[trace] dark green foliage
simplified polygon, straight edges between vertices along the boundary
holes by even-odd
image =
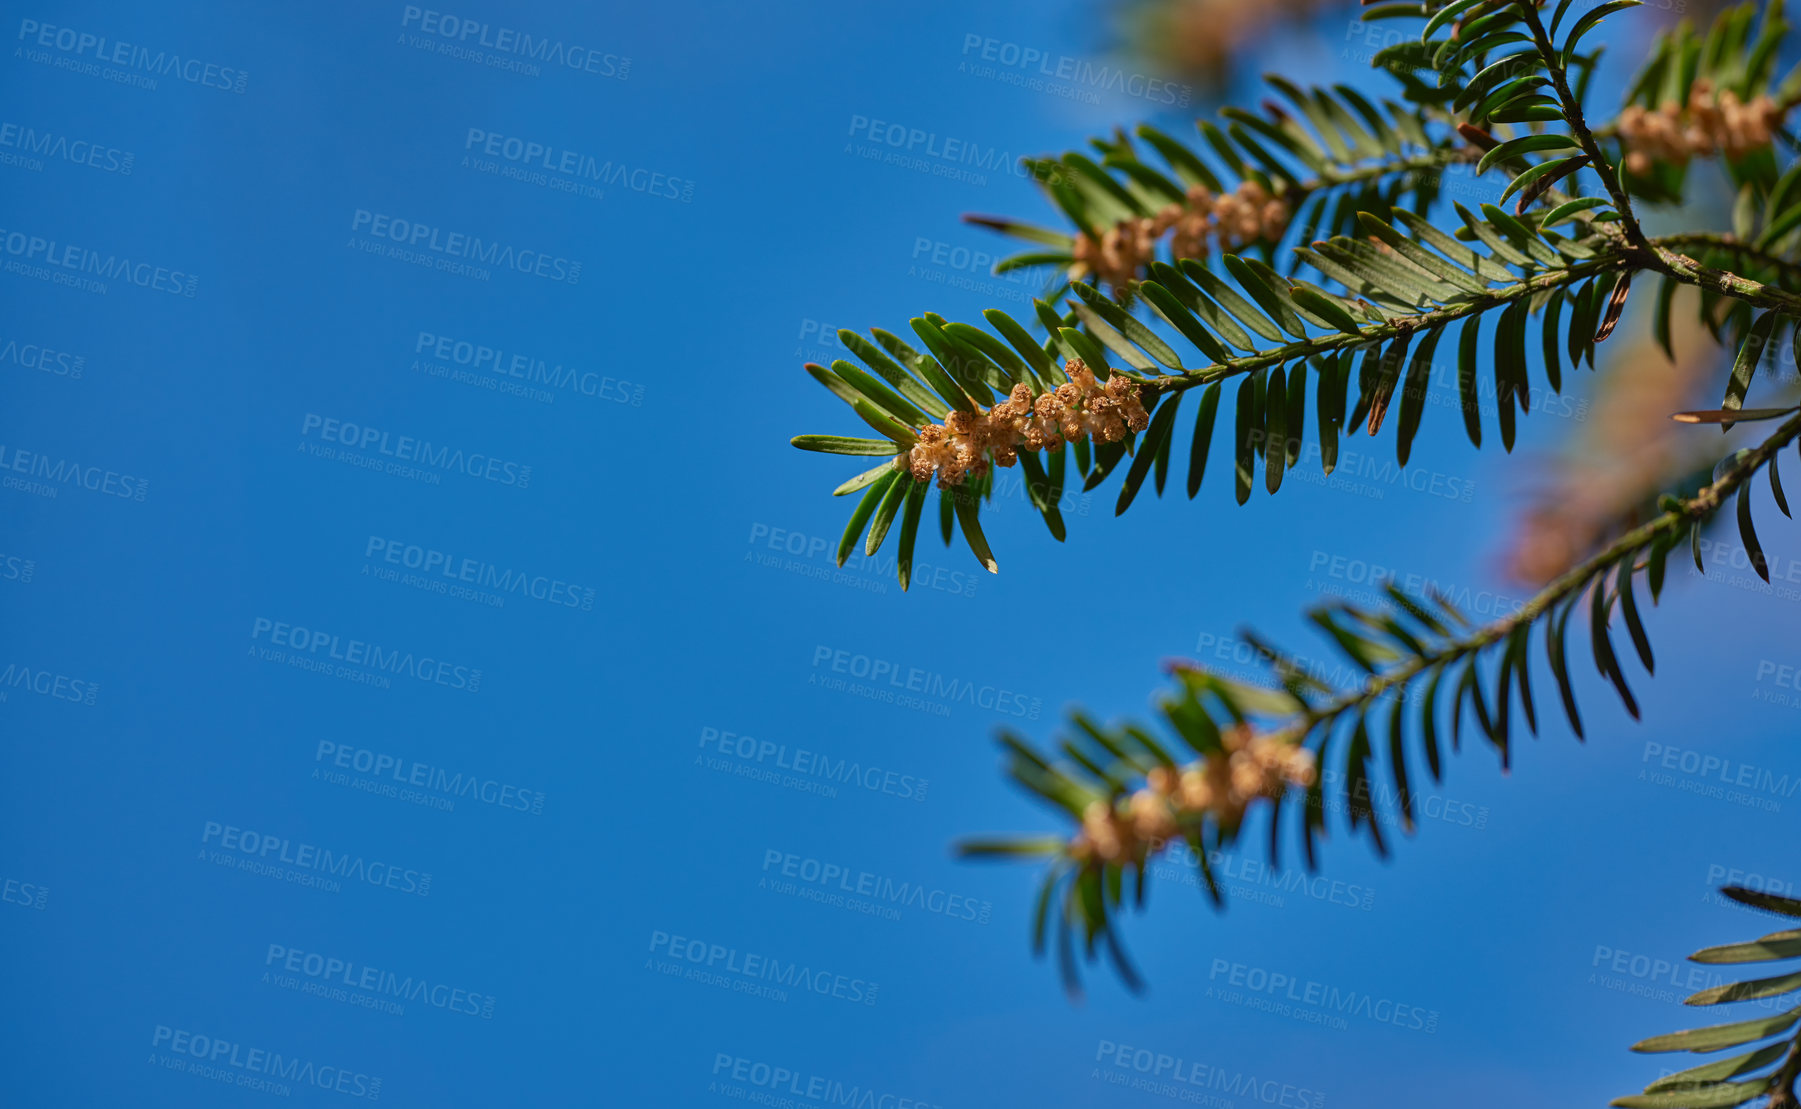
[[[1668,1106],[1733,1106],[1793,1087],[1795,1068],[1778,1065],[1796,1048],[1788,1041],[1801,1013],[1801,1005],[1791,1002],[1773,1016],[1763,1012],[1724,1023],[1653,1037],[1633,1045],[1632,1050],[1645,1053],[1686,1052],[1706,1054],[1750,1046],[1750,1050],[1658,1078],[1640,1094],[1615,1099],[1611,1104],[1632,1109],[1657,1109]],[[1801,901],[1730,885],[1720,891],[1729,898],[1773,914],[1794,919],[1797,925],[1752,941],[1706,948],[1690,956],[1691,961],[1702,964],[1770,963],[1801,958]],[[1801,964],[1791,962],[1774,973],[1711,987],[1686,998],[1685,1005],[1707,1006],[1782,997],[1801,989]]]
[[[1569,633],[1580,606],[1595,674],[1633,718],[1641,711],[1633,689],[1657,664],[1641,601],[1660,602],[1670,555],[1686,540],[1701,571],[1701,527],[1730,506],[1753,570],[1769,578],[1752,511],[1753,478],[1766,468],[1772,503],[1789,514],[1776,454],[1801,434],[1801,407],[1746,405],[1783,375],[1759,370],[1789,347],[1801,358],[1801,165],[1795,138],[1718,158],[1736,195],[1731,231],[1644,236],[1634,208],[1682,202],[1689,160],[1626,171],[1621,127],[1589,122],[1583,100],[1608,36],[1596,29],[1638,0],[1456,0],[1366,6],[1364,19],[1409,19],[1409,38],[1374,59],[1395,81],[1397,101],[1267,79],[1278,98],[1255,112],[1228,106],[1187,142],[1148,125],[1091,141],[1091,150],[1025,162],[1071,232],[990,216],[969,219],[1034,245],[997,268],[1053,267],[1055,285],[1024,320],[990,308],[979,326],[925,314],[909,322],[922,351],[884,330],[840,335],[857,360],[805,368],[878,437],[797,436],[798,448],[879,459],[834,491],[860,494],[837,554],[878,550],[899,519],[899,576],[906,586],[928,489],[904,465],[921,429],[955,410],[975,414],[1021,387],[1035,400],[1065,382],[1064,362],[1080,358],[1100,381],[1130,381],[1149,417],[1141,431],[1110,443],[1083,438],[1040,454],[1020,449],[1017,471],[979,471],[940,492],[940,533],[948,544],[956,530],[988,569],[996,568],[979,520],[983,504],[1019,485],[1059,541],[1064,488],[1095,489],[1120,469],[1119,514],[1149,485],[1160,496],[1179,453],[1187,455],[1186,494],[1198,494],[1214,450],[1230,452],[1235,501],[1277,493],[1312,435],[1329,476],[1344,436],[1394,429],[1396,459],[1407,466],[1435,383],[1459,396],[1464,434],[1482,446],[1481,361],[1488,360],[1496,397],[1491,440],[1511,452],[1538,379],[1558,393],[1638,303],[1668,354],[1674,313],[1693,305],[1702,324],[1736,354],[1719,408],[1675,414],[1680,421],[1721,426],[1783,420],[1764,443],[1726,458],[1711,483],[1610,542],[1514,613],[1479,628],[1446,598],[1388,589],[1384,606],[1325,605],[1309,617],[1359,678],[1329,685],[1294,657],[1246,632],[1268,674],[1255,684],[1181,663],[1160,706],[1162,736],[1132,724],[1108,728],[1074,712],[1069,734],[1043,750],[1012,733],[1001,737],[1011,778],[1073,823],[1118,815],[1147,781],[1201,768],[1255,737],[1309,752],[1323,773],[1290,793],[1264,793],[1271,865],[1296,836],[1310,870],[1332,825],[1385,854],[1414,826],[1419,792],[1467,736],[1508,767],[1521,725],[1533,736],[1560,711],[1580,741],[1581,645]],[[1106,958],[1129,988],[1142,985],[1117,934],[1122,907],[1142,905],[1157,850],[1103,855],[1058,835],[965,843],[967,854],[1038,858],[1049,863],[1032,922],[1034,951],[1054,948],[1072,990],[1082,965]],[[1801,67],[1777,83],[1773,70],[1787,29],[1779,4],[1724,10],[1701,32],[1684,23],[1659,36],[1625,100],[1636,109],[1683,102],[1700,79],[1747,102],[1768,94],[1786,108],[1801,102]],[[1617,1106],[1725,1106],[1791,1090],[1800,1058],[1786,1041],[1801,1014],[1793,1005],[1778,1014],[1643,1041],[1637,1051],[1748,1051],[1663,1078]],[[1247,183],[1286,207],[1285,229],[1171,255],[1171,238],[1102,274],[1079,258],[1110,231],[1187,203],[1192,188],[1220,197]],[[1207,855],[1238,840],[1244,815],[1202,805],[1181,809],[1177,834],[1195,854],[1199,887],[1216,907],[1224,900]],[[1801,990],[1801,972],[1793,969],[1696,993],[1690,1005],[1763,1002]],[[1697,953],[1698,963],[1801,959],[1801,928]],[[1494,182],[1500,204],[1441,206],[1449,172]],[[1801,902],[1729,887],[1726,895],[1766,911],[1801,918]],[[1678,285],[1699,290],[1678,308]]]

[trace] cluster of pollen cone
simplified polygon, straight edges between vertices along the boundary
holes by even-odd
[[[1625,165],[1629,172],[1649,174],[1659,161],[1683,165],[1692,157],[1712,155],[1720,151],[1734,160],[1768,145],[1785,112],[1769,95],[1760,95],[1745,103],[1730,89],[1715,93],[1711,82],[1704,78],[1694,81],[1686,105],[1671,100],[1654,111],[1635,104],[1623,110],[1616,126],[1626,152]]]
[[[1026,384],[1015,385],[1009,397],[985,411],[952,410],[942,425],[934,424],[922,428],[905,464],[918,482],[936,477],[941,489],[987,474],[990,462],[1005,468],[1015,464],[1019,450],[1055,449],[1067,441],[1092,440],[1109,443],[1148,426],[1148,416],[1140,400],[1138,385],[1117,374],[1101,384],[1081,359],[1069,359],[1064,366],[1070,381],[1034,399]]]
[[[1289,786],[1311,786],[1317,773],[1312,752],[1279,738],[1256,734],[1249,724],[1239,724],[1221,733],[1224,751],[1179,769],[1159,767],[1148,772],[1146,784],[1118,805],[1101,799],[1090,804],[1070,848],[1071,856],[1085,862],[1126,863],[1144,860],[1172,840],[1189,834],[1203,815],[1211,816],[1221,827],[1235,828],[1256,799],[1279,797]]]
[[[1091,274],[1115,289],[1125,288],[1156,255],[1157,242],[1170,234],[1170,257],[1200,259],[1207,255],[1209,236],[1216,240],[1222,251],[1235,252],[1254,241],[1279,239],[1289,220],[1289,206],[1253,181],[1241,182],[1234,191],[1219,196],[1200,184],[1189,186],[1185,200],[1167,205],[1153,216],[1124,220],[1099,235],[1077,234],[1073,250],[1072,276]]]

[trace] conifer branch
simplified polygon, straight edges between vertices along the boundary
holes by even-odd
[[[1787,262],[1750,246],[1719,237],[1688,233],[1648,240],[1643,250],[1621,247],[1618,252],[1573,264],[1566,268],[1540,273],[1434,310],[1389,318],[1386,322],[1360,327],[1356,333],[1336,332],[1170,375],[1138,379],[1149,395],[1177,392],[1295,360],[1402,338],[1531,298],[1549,290],[1577,285],[1597,275],[1630,273],[1635,268],[1663,273],[1680,283],[1723,294],[1758,308],[1772,309],[1788,316],[1801,317],[1801,296],[1779,287],[1708,266],[1670,247],[1697,242],[1724,248],[1742,247],[1746,258],[1801,275],[1801,263]]]
[[[1753,268],[1759,267],[1779,271],[1785,279],[1801,284],[1801,262],[1781,255],[1742,239],[1730,233],[1697,231],[1660,236],[1655,241],[1657,246],[1680,252],[1699,247],[1702,251],[1730,253]]]
[[[1633,247],[1647,248],[1646,237],[1639,224],[1616,167],[1607,157],[1590,131],[1580,101],[1571,90],[1565,66],[1543,23],[1535,0],[1517,0],[1562,108],[1563,117],[1578,145],[1589,158],[1589,165],[1599,177],[1620,217],[1626,240]]]
[[[1689,1052],[1708,1056],[1769,1041],[1748,1051],[1672,1073],[1651,1082],[1642,1093],[1614,1099],[1611,1105],[1628,1109],[1672,1109],[1676,1107],[1729,1107],[1765,1098],[1765,1109],[1796,1109],[1796,1083],[1801,1073],[1801,1031],[1790,1032],[1801,1022],[1801,1005],[1793,1005],[1770,1016],[1758,1016],[1651,1037],[1633,1045],[1633,1051],[1645,1053]],[[1691,954],[1689,961],[1707,966],[1736,965],[1801,959],[1801,927],[1795,927],[1746,942],[1709,947]],[[1685,998],[1684,1005],[1705,1006],[1769,1000],[1801,990],[1801,970],[1789,961],[1789,973],[1768,974],[1767,969],[1754,978],[1710,986]],[[1728,899],[1764,912],[1801,922],[1801,900],[1746,887],[1726,886],[1719,891]],[[1756,1073],[1774,1064],[1774,1071]]]
[[[1364,708],[1394,688],[1403,686],[1424,671],[1448,664],[1506,639],[1520,628],[1534,623],[1554,606],[1580,592],[1627,555],[1659,543],[1669,544],[1709,518],[1724,502],[1801,433],[1801,415],[1795,415],[1756,448],[1742,452],[1720,477],[1687,499],[1668,502],[1662,514],[1630,530],[1548,584],[1517,611],[1371,678],[1363,687],[1306,711],[1308,725],[1331,721],[1355,709]]]
[[[1774,310],[1788,316],[1801,316],[1801,296],[1769,283],[1761,282],[1706,265],[1687,255],[1672,249],[1661,239],[1649,241],[1642,249],[1627,248],[1626,255],[1643,267],[1656,270],[1681,282],[1740,300],[1754,307]],[[1792,270],[1792,266],[1784,263],[1785,269]]]
[[[1248,631],[1242,635],[1267,668],[1268,686],[1177,662],[1159,712],[1175,744],[1133,724],[1108,728],[1074,712],[1072,734],[1051,751],[1004,734],[1011,778],[1074,822],[1070,834],[965,843],[966,854],[1048,860],[1033,923],[1037,952],[1053,931],[1065,982],[1104,951],[1129,987],[1139,983],[1116,934],[1129,880],[1141,906],[1150,863],[1178,838],[1192,847],[1203,890],[1222,903],[1208,855],[1236,842],[1254,808],[1267,807],[1272,868],[1286,827],[1297,825],[1310,870],[1330,802],[1382,854],[1384,819],[1412,833],[1419,755],[1436,782],[1442,770],[1437,728],[1447,702],[1452,750],[1470,718],[1507,767],[1517,720],[1538,734],[1527,647],[1538,631],[1572,732],[1584,736],[1566,653],[1566,624],[1584,603],[1594,664],[1632,718],[1640,715],[1621,660],[1656,667],[1635,584],[1659,603],[1668,557],[1686,536],[1703,568],[1700,528],[1731,502],[1750,567],[1770,580],[1751,514],[1752,477],[1767,473],[1771,498],[1788,515],[1778,455],[1801,437],[1801,407],[1744,408],[1763,356],[1789,333],[1801,347],[1801,163],[1780,164],[1783,116],[1801,100],[1801,66],[1777,83],[1772,72],[1788,29],[1778,3],[1730,7],[1699,32],[1684,22],[1657,37],[1614,122],[1591,128],[1581,106],[1601,49],[1577,52],[1585,35],[1638,0],[1541,6],[1533,0],[1366,1],[1364,19],[1420,19],[1425,27],[1383,49],[1373,62],[1397,79],[1404,104],[1266,78],[1287,104],[1223,109],[1192,146],[1148,126],[1091,141],[1093,152],[1027,162],[1074,233],[993,217],[965,218],[1038,245],[996,267],[1057,266],[1064,280],[1024,322],[991,308],[985,329],[927,313],[909,321],[923,352],[889,331],[838,334],[858,360],[805,368],[880,436],[799,435],[799,448],[880,460],[834,490],[861,494],[837,551],[840,565],[858,543],[873,557],[891,530],[899,535],[898,575],[905,589],[931,483],[946,544],[958,528],[987,570],[997,569],[978,517],[1010,465],[1058,541],[1066,485],[1090,489],[1123,468],[1117,514],[1148,484],[1163,493],[1183,397],[1200,385],[1186,488],[1195,497],[1209,463],[1225,378],[1240,378],[1227,422],[1236,501],[1278,489],[1314,425],[1323,472],[1334,472],[1340,436],[1389,425],[1404,469],[1444,349],[1471,444],[1483,441],[1483,362],[1494,376],[1494,422],[1505,450],[1534,402],[1531,362],[1554,392],[1620,324],[1635,275],[1659,276],[1652,332],[1673,358],[1670,306],[1679,286],[1698,287],[1702,323],[1738,351],[1719,407],[1674,418],[1712,426],[1782,420],[1766,440],[1725,460],[1692,496],[1661,498],[1656,515],[1595,548],[1511,614],[1478,626],[1443,595],[1412,596],[1389,582],[1381,609],[1331,602],[1307,614],[1360,673],[1352,682],[1329,681]],[[1800,1035],[1659,1079],[1616,1105],[1638,1108],[1749,1103],[1796,1109]],[[1648,238],[1632,204],[1680,204],[1688,164],[1716,154],[1737,195],[1730,234],[1699,229]],[[1801,1018],[1801,1006],[1780,1015],[1642,1040],[1634,1050],[1707,1052],[1787,1035]],[[1453,206],[1462,225],[1432,223],[1444,169],[1463,162],[1510,177],[1496,204]],[[1693,956],[1702,963],[1801,958],[1801,928]],[[1705,989],[1687,1000],[1703,1006],[1801,991],[1801,973]],[[1801,919],[1801,901],[1727,887],[1727,897]],[[1370,795],[1380,745],[1395,790],[1379,802]],[[1597,174],[1606,196],[1576,195],[1583,170]],[[1616,652],[1610,633],[1617,611],[1633,650]],[[1299,224],[1310,241],[1276,257]],[[1162,160],[1141,161],[1139,139]]]
[[[1415,598],[1389,585],[1393,610],[1377,612],[1340,604],[1314,610],[1312,618],[1369,677],[1356,687],[1336,692],[1294,660],[1248,632],[1245,637],[1273,672],[1275,690],[1247,684],[1191,663],[1171,664],[1179,689],[1160,705],[1168,729],[1197,756],[1179,763],[1162,742],[1135,724],[1104,729],[1078,712],[1071,715],[1079,733],[1054,752],[1040,752],[1016,735],[1002,735],[1014,780],[1075,820],[1070,838],[983,839],[963,845],[966,855],[1051,859],[1043,903],[1051,904],[1053,887],[1067,883],[1061,928],[1081,927],[1092,956],[1102,939],[1130,985],[1135,979],[1114,935],[1123,874],[1133,872],[1141,900],[1148,866],[1177,839],[1191,844],[1209,897],[1222,903],[1206,855],[1235,841],[1253,808],[1269,805],[1271,865],[1278,865],[1279,819],[1288,793],[1304,792],[1300,822],[1309,870],[1315,866],[1314,839],[1326,831],[1325,767],[1339,757],[1346,766],[1341,784],[1351,832],[1366,831],[1378,853],[1386,853],[1375,802],[1370,795],[1372,731],[1385,731],[1396,808],[1406,832],[1414,829],[1406,750],[1407,714],[1418,703],[1418,739],[1435,781],[1440,775],[1437,699],[1441,681],[1459,668],[1449,715],[1454,748],[1467,710],[1508,764],[1512,704],[1536,735],[1537,725],[1526,650],[1532,627],[1543,622],[1549,662],[1567,716],[1578,739],[1583,733],[1567,668],[1564,626],[1586,590],[1596,664],[1634,717],[1638,712],[1606,630],[1617,603],[1641,662],[1653,664],[1632,580],[1643,571],[1654,603],[1662,592],[1665,558],[1679,541],[1736,498],[1742,528],[1748,528],[1747,483],[1801,435],[1801,409],[1787,409],[1787,420],[1757,447],[1737,452],[1716,479],[1687,498],[1665,497],[1661,514],[1600,548],[1510,615],[1476,628],[1442,596]],[[1493,700],[1482,691],[1482,654],[1500,647]],[[1382,726],[1375,719],[1385,702],[1390,714]],[[1415,683],[1424,681],[1423,702],[1413,696]],[[1753,535],[1747,547],[1763,558]]]
[[[1620,258],[1601,258],[1534,275],[1441,308],[1410,315],[1396,315],[1383,322],[1360,327],[1355,333],[1331,332],[1244,357],[1225,360],[1174,375],[1136,378],[1149,396],[1177,392],[1305,358],[1351,350],[1416,335],[1453,322],[1468,319],[1551,290],[1578,285],[1592,277],[1622,273],[1627,267]]]

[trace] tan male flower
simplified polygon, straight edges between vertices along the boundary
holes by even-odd
[[[1290,787],[1306,788],[1316,781],[1314,753],[1285,738],[1257,733],[1249,724],[1238,724],[1221,734],[1222,752],[1180,768],[1156,767],[1147,773],[1145,786],[1126,797],[1123,809],[1103,800],[1092,801],[1084,812],[1081,828],[1070,844],[1070,854],[1078,860],[1123,863],[1142,861],[1169,843],[1190,833],[1204,815],[1225,828],[1237,828],[1254,801],[1277,798]]]
[[[952,410],[943,425],[931,424],[918,431],[918,441],[907,455],[907,468],[916,481],[935,478],[942,489],[988,473],[990,462],[1004,468],[1015,464],[1020,446],[1033,451],[1060,446],[1065,440],[1091,439],[1109,443],[1148,426],[1149,420],[1135,383],[1117,374],[1101,384],[1081,359],[1069,359],[1064,367],[1069,381],[1034,399],[1027,385],[1015,385],[1009,396],[985,411]]]
[[[1704,78],[1694,81],[1685,105],[1671,100],[1653,111],[1633,104],[1622,111],[1617,126],[1626,154],[1627,171],[1641,175],[1650,173],[1659,161],[1683,166],[1692,157],[1723,153],[1734,160],[1768,145],[1785,112],[1769,95],[1760,95],[1744,103],[1732,89],[1716,92],[1711,82]]]
[[[1073,274],[1079,278],[1090,275],[1117,291],[1137,279],[1156,256],[1157,243],[1169,235],[1171,257],[1202,259],[1209,253],[1210,241],[1222,251],[1237,252],[1254,241],[1279,239],[1288,224],[1290,212],[1287,202],[1273,197],[1254,181],[1241,182],[1234,191],[1219,197],[1200,183],[1190,186],[1183,201],[1170,203],[1151,216],[1126,219],[1103,231],[1098,238],[1082,232],[1075,237]]]

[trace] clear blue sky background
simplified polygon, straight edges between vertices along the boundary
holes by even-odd
[[[129,175],[56,157],[0,166],[0,227],[199,277],[192,298],[112,279],[101,293],[0,272],[0,441],[6,449],[149,481],[141,501],[77,487],[1,490],[0,665],[32,676],[0,700],[0,1016],[8,1105],[276,1105],[282,1096],[235,1085],[253,1048],[350,1072],[346,1092],[293,1083],[286,1102],[386,1104],[710,1106],[745,1096],[759,1063],[929,1105],[1159,1106],[1167,1094],[1119,1086],[1133,1046],[1224,1073],[1232,1105],[1598,1104],[1655,1074],[1626,1044],[1686,1024],[1681,984],[1608,971],[1615,950],[1660,961],[1768,929],[1749,913],[1704,902],[1715,867],[1797,881],[1795,795],[1771,811],[1640,778],[1658,743],[1796,777],[1796,709],[1760,700],[1759,664],[1792,665],[1794,603],[1680,571],[1653,622],[1661,680],[1637,683],[1649,725],[1634,725],[1587,679],[1585,747],[1553,721],[1504,779],[1485,751],[1452,760],[1435,819],[1386,866],[1338,836],[1324,872],[1369,896],[1366,910],[1290,892],[1211,914],[1193,889],[1164,882],[1127,935],[1153,989],[1134,999],[1103,973],[1078,1008],[1026,949],[1032,870],[955,863],[947,845],[970,832],[1053,826],[1000,781],[991,735],[1004,722],[1045,738],[1065,705],[1142,714],[1164,656],[1193,654],[1247,622],[1311,652],[1298,615],[1334,559],[1379,563],[1463,589],[1516,595],[1493,557],[1539,452],[1572,425],[1535,412],[1512,459],[1469,449],[1449,408],[1430,411],[1415,464],[1473,488],[1468,503],[1383,485],[1380,498],[1306,481],[1235,510],[1225,481],[1111,519],[1112,485],[1073,512],[1061,547],[1017,500],[991,517],[998,578],[959,549],[925,548],[943,587],[904,594],[875,570],[817,579],[849,505],[824,495],[856,467],[789,448],[789,435],[857,425],[799,366],[838,355],[817,334],[1022,303],[960,252],[997,249],[960,212],[1042,213],[1032,185],[1005,173],[962,182],[858,157],[872,119],[1017,154],[1053,152],[1160,106],[1111,93],[1092,104],[963,72],[967,35],[1098,60],[1105,35],[1083,4],[733,5],[480,5],[447,12],[594,50],[614,73],[503,71],[415,48],[403,4],[162,12],[46,2],[8,14],[2,121],[132,154]],[[582,263],[576,284],[500,269],[479,281],[364,252],[359,209]],[[1219,959],[1437,1012],[1434,1033],[1362,1019],[1326,1028],[1211,997]],[[590,608],[509,594],[500,608],[387,580],[372,537],[593,589]],[[892,920],[768,888],[772,851],[986,903],[986,924],[911,905]],[[415,369],[421,332],[592,371],[599,396],[516,397]],[[321,458],[311,414],[503,459],[502,481],[455,471],[431,484]],[[782,1001],[658,972],[682,951],[675,936],[879,986],[873,1004],[794,991]],[[333,893],[237,868],[227,825],[431,876],[428,897],[352,880]],[[371,687],[261,657],[278,623],[449,662],[443,681]],[[161,76],[152,91],[61,66],[93,56],[38,45],[28,20],[246,73],[242,93]],[[1039,714],[1026,722],[962,701],[922,711],[831,686],[838,651],[1014,694]],[[465,166],[471,128],[646,171],[584,197]],[[305,952],[493,999],[489,1017],[408,998],[398,1014],[303,992]],[[323,743],[514,787],[443,808],[345,785]],[[733,774],[760,764],[703,744],[727,732],[895,773],[827,797]],[[1349,71],[1358,44],[1337,16],[1283,37],[1270,66],[1317,80]],[[1758,517],[1785,573],[1795,534],[1759,497]],[[31,368],[26,346],[81,356],[80,377]],[[195,1070],[196,1034],[226,1042],[219,1082]]]

